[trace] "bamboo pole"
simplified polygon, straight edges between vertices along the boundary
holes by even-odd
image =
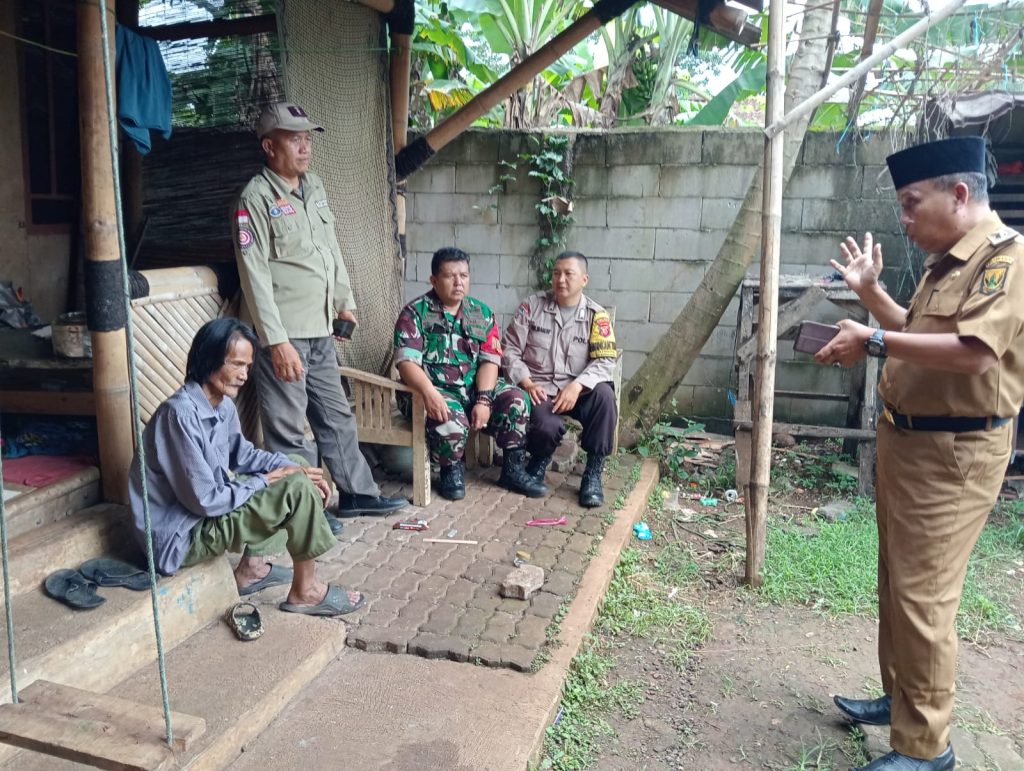
[[[95,398],[100,461],[104,499],[109,502],[127,503],[128,473],[133,453],[132,424],[124,315],[113,308],[124,303],[119,283],[120,272],[109,269],[119,262],[120,257],[103,60],[103,40],[99,5],[89,0],[77,0],[78,79],[81,134],[82,218],[86,250],[86,301],[93,353],[93,389]],[[108,7],[108,26],[113,30],[115,21],[113,9]],[[114,38],[110,35],[110,57],[114,58]]]
[[[853,84],[876,64],[888,58],[897,50],[918,37],[932,27],[949,17],[967,1],[965,0],[952,0],[949,5],[923,18],[851,69],[844,75],[797,106],[765,128],[765,134],[770,138],[782,131],[799,117],[812,111],[841,89]]]
[[[782,197],[784,185],[784,132],[780,131],[765,138],[764,182],[763,187],[760,288],[757,369],[754,386],[752,447],[749,494],[746,498],[747,549],[745,578],[748,584],[756,587],[761,583],[765,552],[767,504],[771,464],[771,439],[773,420],[775,374],[777,354],[778,299],[782,206]],[[771,0],[769,14],[767,83],[766,88],[766,126],[776,122],[784,111],[785,67],[785,0]]]

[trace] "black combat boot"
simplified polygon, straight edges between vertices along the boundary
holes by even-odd
[[[536,482],[543,484],[544,482],[547,469],[553,457],[549,455],[542,457],[531,455],[531,458],[526,467],[526,474]]]
[[[501,475],[498,481],[499,485],[513,491],[518,492],[528,497],[537,498],[546,496],[550,490],[543,483],[535,481],[527,472],[524,466],[526,453],[522,448],[505,448],[503,452],[503,466]]]
[[[584,507],[591,508],[600,506],[604,504],[604,496],[602,484],[602,478],[605,456],[588,453],[587,464],[582,476],[579,497],[579,504]]]
[[[449,500],[462,500],[465,496],[465,463],[461,459],[447,466],[440,466],[440,476],[438,488],[438,494]]]

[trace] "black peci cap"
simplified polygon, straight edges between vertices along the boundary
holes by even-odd
[[[888,156],[886,160],[896,189],[919,181],[956,173],[986,173],[987,161],[985,141],[982,137],[973,136],[946,139],[927,143],[911,147]]]

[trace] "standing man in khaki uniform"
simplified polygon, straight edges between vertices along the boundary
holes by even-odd
[[[850,366],[865,355],[888,356],[878,390],[885,406],[877,428],[877,522],[879,537],[879,662],[885,696],[871,701],[834,697],[839,708],[857,722],[890,726],[892,752],[864,766],[861,771],[947,771],[955,768],[955,757],[949,741],[949,722],[953,703],[958,642],[954,624],[970,553],[997,498],[1012,449],[1011,426],[1024,394],[1024,238],[1004,225],[988,205],[985,144],[978,136],[921,144],[890,156],[887,160],[900,204],[901,220],[909,238],[929,253],[925,273],[907,309],[900,307],[877,283],[882,267],[881,249],[867,234],[861,249],[852,237],[840,247],[846,263],[831,262],[882,325],[878,331],[848,320],[840,322],[840,333],[816,355],[820,362]]]
[[[519,307],[505,332],[503,365],[511,381],[529,394],[532,407],[527,445],[532,457],[526,471],[539,483],[543,482],[547,467],[566,430],[562,416],[567,415],[580,421],[583,427],[581,445],[587,453],[587,464],[581,482],[579,501],[581,506],[594,507],[604,504],[602,481],[604,461],[613,448],[617,416],[612,380],[617,357],[614,333],[608,311],[582,293],[589,280],[587,258],[579,252],[567,251],[557,256],[552,271],[552,290],[531,295]]]
[[[265,444],[270,451],[300,455],[316,466],[316,449],[305,439],[304,420],[308,418],[318,448],[339,490],[339,514],[385,514],[406,505],[406,499],[383,497],[359,448],[354,418],[343,392],[331,328],[335,318],[355,322],[355,303],[335,231],[335,223],[321,179],[309,171],[312,131],[323,132],[300,107],[290,103],[275,103],[264,108],[257,125],[257,135],[266,158],[266,167],[249,182],[241,193],[232,224],[244,303],[243,314],[252,319],[262,345],[257,357],[257,385]]]

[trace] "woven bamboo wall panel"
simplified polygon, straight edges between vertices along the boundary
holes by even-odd
[[[181,387],[184,382],[188,352],[195,334],[204,323],[219,316],[222,301],[214,289],[208,294],[160,301],[156,298],[146,298],[149,302],[132,304],[135,341],[136,365],[138,371],[141,415],[143,422],[147,422],[159,404]]]

